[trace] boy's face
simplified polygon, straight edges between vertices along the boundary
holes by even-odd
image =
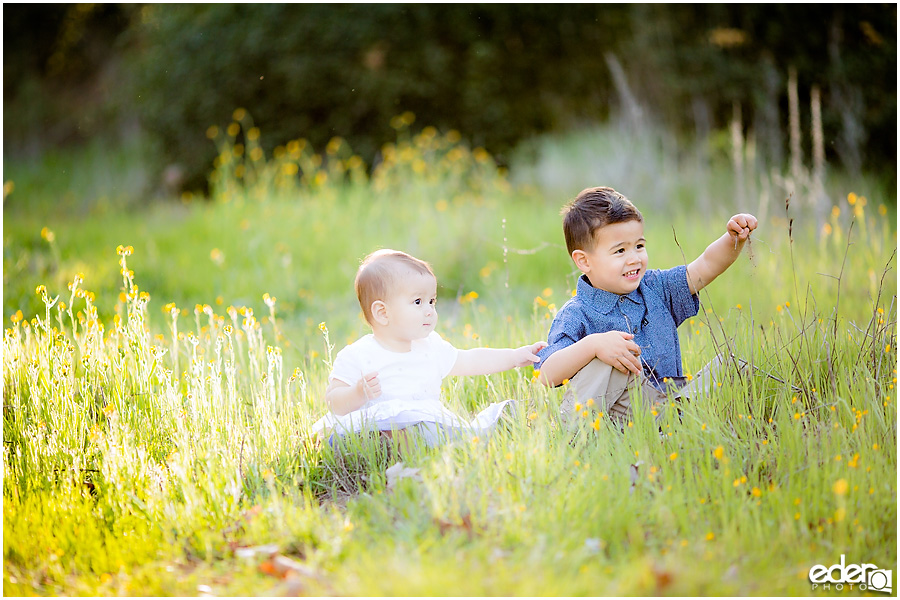
[[[645,243],[643,222],[633,220],[603,226],[594,233],[595,246],[590,251],[574,250],[572,258],[581,271],[586,274],[593,287],[617,294],[624,295],[636,290],[646,271],[648,259]]]
[[[410,271],[404,275],[400,283],[389,297],[384,300],[387,325],[383,330],[384,334],[405,347],[408,342],[427,337],[435,328],[438,316],[436,309],[436,279],[430,275]]]

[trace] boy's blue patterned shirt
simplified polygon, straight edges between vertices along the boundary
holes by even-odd
[[[612,331],[621,331],[634,334],[633,341],[640,346],[644,374],[654,383],[661,382],[664,377],[682,377],[683,372],[677,327],[685,320],[697,314],[699,307],[699,297],[689,291],[685,264],[666,270],[647,270],[637,289],[624,296],[592,287],[585,274],[579,278],[575,295],[558,311],[548,334],[548,346],[537,353],[541,361],[534,367],[538,369],[551,354],[576,342],[590,334]]]

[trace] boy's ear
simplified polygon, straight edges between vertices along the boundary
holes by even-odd
[[[586,274],[590,271],[590,267],[589,260],[586,253],[582,249],[577,249],[572,252],[571,257],[577,268],[582,272]]]
[[[370,308],[373,320],[380,325],[384,326],[388,324],[388,318],[386,304],[380,300],[375,300],[372,304]]]

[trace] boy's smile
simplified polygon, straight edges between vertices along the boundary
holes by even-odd
[[[648,260],[642,222],[633,220],[602,226],[594,234],[594,247],[590,250],[577,250],[573,252],[573,259],[578,267],[587,277],[593,287],[624,296],[637,288],[646,272]]]

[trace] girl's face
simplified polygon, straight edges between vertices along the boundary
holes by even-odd
[[[390,296],[384,300],[387,325],[382,328],[383,338],[395,345],[394,349],[408,351],[413,340],[426,338],[435,328],[438,317],[436,306],[436,280],[433,276],[410,271],[403,277],[402,281]]]

